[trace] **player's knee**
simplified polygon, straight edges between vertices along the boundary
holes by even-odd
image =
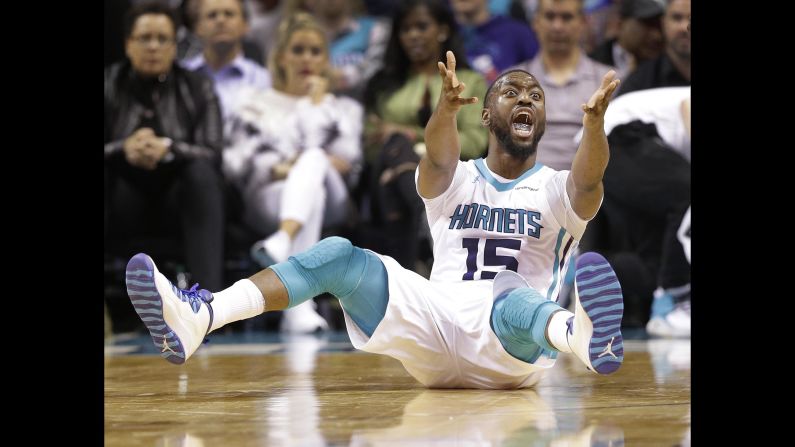
[[[321,241],[302,253],[289,257],[287,263],[279,263],[270,267],[277,274],[288,290],[291,307],[304,301],[308,298],[314,297],[326,292],[340,297],[340,291],[350,282],[347,278],[352,275],[351,271],[355,270],[357,253],[364,251],[355,247],[346,239],[338,237],[331,237]]]
[[[542,304],[547,301],[540,293],[531,288],[521,288],[515,289],[504,295],[497,298],[492,311],[495,317],[514,328],[526,330],[530,328],[536,315],[538,307]]]
[[[320,241],[308,250],[289,259],[295,266],[300,268],[313,285],[317,293],[326,292],[338,297],[342,296],[354,287],[360,280],[360,274],[362,269],[357,260],[362,257],[363,250],[354,247],[350,241],[341,237],[330,237]]]
[[[316,292],[327,292],[339,298],[343,298],[355,292],[362,284],[365,277],[369,281],[375,281],[374,284],[386,284],[386,272],[380,260],[375,254],[354,246],[350,241],[344,238],[335,236],[324,239],[305,252],[290,258],[289,262],[301,270]],[[380,282],[376,281],[376,276],[384,280]]]
[[[336,236],[331,236],[320,241],[308,250],[293,257],[303,267],[309,269],[315,269],[341,261],[346,263],[353,254],[354,247],[350,241],[344,238]]]

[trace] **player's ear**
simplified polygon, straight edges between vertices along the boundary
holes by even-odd
[[[483,126],[488,128],[490,124],[490,110],[486,108],[485,108],[483,109],[482,110],[481,119],[481,123]]]

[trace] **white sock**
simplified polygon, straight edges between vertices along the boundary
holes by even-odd
[[[238,281],[231,286],[224,290],[213,294],[214,298],[211,304],[214,312],[214,317],[210,331],[213,331],[223,326],[232,322],[253,317],[262,314],[265,308],[265,304],[263,295],[254,283],[248,279],[243,279]]]
[[[289,256],[289,252],[292,241],[288,233],[282,230],[281,229],[267,238],[264,243],[264,246],[269,255],[273,257],[276,262],[283,262],[287,260]]]
[[[553,314],[550,320],[547,330],[547,338],[552,345],[553,346],[560,351],[566,353],[571,353],[572,351],[567,340],[568,325],[567,324],[568,319],[574,316],[574,314],[564,309]]]

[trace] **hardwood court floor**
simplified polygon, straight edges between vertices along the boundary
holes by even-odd
[[[184,366],[171,365],[154,353],[124,354],[128,349],[105,350],[105,446],[430,446],[491,446],[690,445],[690,341],[625,340],[625,360],[619,372],[602,378],[587,371],[571,355],[561,355],[556,365],[535,388],[510,391],[454,390],[427,390],[407,374],[396,359],[350,350],[350,344],[307,335],[271,343],[212,343],[201,348]]]

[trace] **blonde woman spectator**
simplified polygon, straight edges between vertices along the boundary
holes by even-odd
[[[248,101],[241,105],[238,116],[234,117],[227,147],[224,153],[224,172],[241,190],[245,204],[244,219],[248,225],[272,234],[254,245],[251,252],[262,267],[285,260],[291,255],[307,249],[320,239],[323,224],[340,223],[345,217],[349,185],[355,181],[358,174],[361,155],[362,108],[356,101],[330,94],[328,74],[329,67],[328,44],[325,32],[309,14],[298,13],[282,21],[277,41],[269,62],[274,88],[251,92]],[[307,332],[327,327],[326,322],[311,308],[311,302],[285,312],[282,329],[293,332]]]

